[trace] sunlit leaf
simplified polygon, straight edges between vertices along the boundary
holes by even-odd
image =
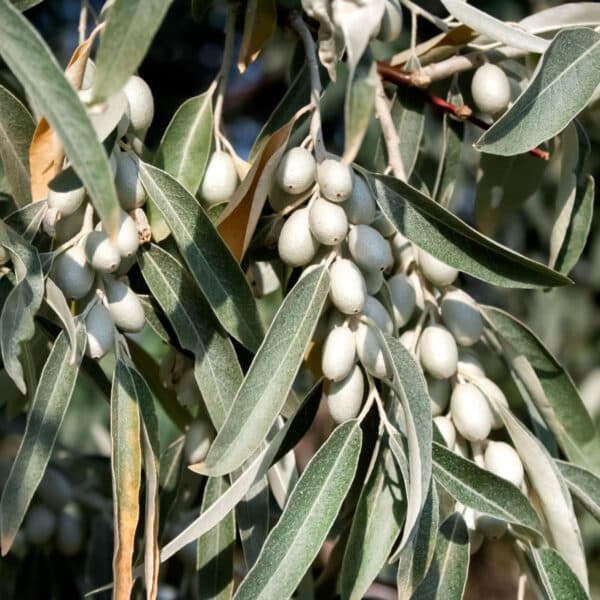
[[[572,495],[579,500],[584,507],[600,522],[600,478],[586,469],[561,460],[554,460],[559,469]]]
[[[238,68],[242,74],[250,64],[255,61],[265,44],[274,32],[277,25],[277,11],[274,0],[249,0],[247,4],[244,22],[244,28],[239,53]]]

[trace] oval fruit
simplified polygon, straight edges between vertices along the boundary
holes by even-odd
[[[362,272],[365,282],[368,294],[373,295],[378,293],[382,287],[384,282],[384,276],[383,272],[378,270],[372,271],[366,270]]]
[[[450,398],[451,390],[450,381],[447,379],[437,379],[426,375],[426,379],[428,391],[431,402],[431,408],[432,416],[435,417],[441,415],[446,411]]]
[[[420,270],[427,280],[435,286],[439,288],[445,288],[454,282],[458,275],[458,270],[441,261],[423,250],[418,249],[418,262]]]
[[[303,266],[308,264],[314,257],[319,247],[319,243],[313,236],[310,230],[309,221],[309,212],[308,208],[303,208],[293,212],[284,224],[279,236],[278,245],[279,254],[283,262],[293,267]]]
[[[136,254],[139,245],[139,236],[136,224],[132,218],[125,212],[121,210],[120,215],[120,224],[115,243],[121,257],[130,257]]]
[[[200,418],[191,423],[186,434],[184,445],[184,455],[189,464],[195,464],[203,461],[207,454],[214,437],[214,431],[211,424],[205,418]]]
[[[382,332],[388,335],[392,335],[394,331],[394,325],[391,317],[386,309],[378,299],[372,296],[367,296],[361,313],[372,319],[378,326]]]
[[[449,417],[445,416],[436,416],[433,420],[443,438],[445,442],[447,447],[450,449],[454,448],[456,441],[456,430],[452,421]]]
[[[390,245],[384,237],[375,229],[367,225],[359,224],[352,227],[348,235],[348,247],[353,258],[360,267],[366,270],[385,270],[392,262],[392,257]]]
[[[85,244],[85,253],[88,261],[93,268],[98,271],[107,273],[114,272],[119,266],[121,257],[117,247],[108,237],[104,231],[93,231],[86,237]]]
[[[507,109],[511,99],[511,94],[510,83],[507,76],[503,70],[496,65],[487,62],[476,70],[472,79],[471,86],[471,92],[476,105],[481,111],[496,117],[503,113]]]
[[[507,530],[507,522],[492,516],[483,514],[476,514],[476,528],[485,538],[493,540],[498,540],[503,537]]]
[[[453,376],[456,373],[458,360],[458,351],[456,343],[450,332],[444,327],[440,325],[429,325],[423,331],[419,343],[419,356],[421,364],[424,370],[436,379],[446,379]]]
[[[175,387],[178,402],[186,408],[193,409],[202,404],[203,400],[195,378],[194,369],[192,368],[186,370],[178,381]]]
[[[145,132],[151,124],[154,117],[154,102],[152,93],[148,85],[143,79],[134,75],[129,77],[123,89],[128,101],[129,111],[130,126],[133,131],[138,134]]]
[[[24,526],[25,535],[29,543],[36,545],[42,545],[49,541],[53,534],[56,528],[56,516],[50,509],[42,505],[37,504],[30,507],[25,519]]]
[[[524,480],[524,472],[523,465],[518,454],[512,446],[504,442],[490,441],[487,445],[484,455],[484,460],[485,468],[496,475],[503,478],[512,483],[519,488]]]
[[[221,151],[216,151],[212,154],[207,166],[201,186],[201,195],[208,205],[214,205],[229,201],[237,186],[238,176],[232,158],[227,152]]]
[[[349,222],[355,224],[364,224],[369,225],[375,219],[376,213],[376,204],[374,199],[367,184],[361,176],[355,175],[353,180],[352,191],[348,199],[342,204],[346,212]]]
[[[450,405],[450,411],[452,419],[457,431],[467,440],[473,442],[479,442],[484,440],[489,436],[491,429],[493,420],[490,408],[487,400],[477,387],[470,383],[460,383],[455,386],[451,396]]]
[[[470,349],[463,347],[459,349],[458,360],[458,373],[470,379],[477,377],[485,377],[485,372],[482,364],[476,354]]]
[[[114,341],[114,323],[109,311],[102,303],[98,302],[88,313],[85,321],[87,334],[87,343],[86,352],[89,357],[94,359],[98,359],[105,355],[113,345]]]
[[[351,261],[347,259],[338,259],[329,267],[330,283],[330,298],[337,309],[344,314],[352,315],[360,313],[366,301],[366,285],[363,277],[357,266]]]
[[[446,326],[454,336],[458,344],[465,346],[470,346],[475,344],[481,337],[484,328],[482,316],[474,300],[467,294],[460,290],[453,290],[446,293],[443,298],[441,304],[441,308],[442,318]]]
[[[312,186],[315,180],[316,168],[316,164],[312,153],[302,147],[294,147],[287,151],[283,156],[276,172],[276,181],[280,188],[291,194],[299,194],[305,191]]]
[[[495,404],[499,404],[507,408],[508,408],[508,402],[506,397],[502,390],[493,381],[486,377],[474,378],[473,382],[480,390],[484,394],[488,400],[493,419],[492,425],[492,429],[500,429],[504,424],[499,412],[495,409]]]
[[[377,335],[371,328],[364,323],[359,323],[355,332],[355,339],[357,354],[362,364],[369,373],[378,378],[385,378],[389,376],[389,370],[384,353]]]
[[[105,278],[104,282],[109,312],[115,324],[121,331],[130,332],[138,332],[143,328],[145,321],[145,315],[143,307],[136,293],[126,284],[118,280],[110,278]]]
[[[353,332],[349,328],[344,326],[340,326],[331,330],[324,343],[322,353],[322,371],[325,377],[335,382],[344,379],[348,374],[352,368],[356,360],[356,350],[354,336]]]
[[[81,187],[72,190],[64,191],[56,191],[49,187],[48,192],[47,203],[49,208],[55,208],[64,217],[71,215],[81,206],[85,198],[85,187]]]
[[[268,261],[256,261],[251,263],[248,269],[247,278],[255,296],[260,298],[272,293],[281,287],[279,277],[272,263]]]
[[[348,229],[348,223],[345,211],[340,205],[330,202],[318,196],[310,206],[309,211],[309,223],[311,232],[317,241],[327,246],[336,245],[343,241],[346,236]]]
[[[401,6],[394,0],[386,0],[383,16],[381,22],[379,31],[376,38],[384,42],[392,42],[398,38],[402,30],[402,25],[403,19]]]
[[[54,260],[51,272],[51,277],[56,284],[68,299],[79,299],[85,296],[90,290],[94,281],[95,276],[87,261],[85,250],[80,246],[73,246]]]
[[[388,285],[393,306],[394,316],[397,328],[404,327],[410,320],[416,308],[416,295],[413,287],[406,275],[402,274],[398,274],[391,277],[388,281]]]
[[[117,168],[115,182],[116,189],[121,207],[127,212],[144,205],[146,198],[146,194],[139,177],[139,170],[135,161],[125,152],[116,151]]]
[[[340,381],[330,383],[329,390],[327,396],[327,405],[331,416],[336,423],[342,423],[350,419],[354,418],[359,414],[364,392],[364,377],[359,366],[355,365],[351,371],[345,378]]]
[[[74,556],[80,552],[84,543],[84,531],[81,514],[78,506],[74,504],[65,507],[58,516],[56,532],[56,546],[60,553],[66,556]]]
[[[326,159],[317,166],[317,180],[319,184],[320,191],[323,197],[333,202],[342,202],[349,198],[352,191],[353,178],[350,166],[338,160],[332,159]]]
[[[45,506],[57,512],[70,502],[73,496],[73,487],[68,479],[59,471],[53,468],[47,468],[41,481],[36,491],[38,496]]]

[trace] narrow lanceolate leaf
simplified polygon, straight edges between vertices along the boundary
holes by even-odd
[[[555,460],[555,463],[558,467],[572,495],[579,500],[586,509],[600,522],[600,478],[595,475],[586,469],[561,460]]]
[[[541,10],[530,15],[519,21],[519,25],[531,32],[538,33],[577,26],[594,26],[600,24],[600,5],[596,2],[568,2]]]
[[[461,0],[440,0],[451,15],[476,31],[498,42],[527,51],[541,54],[545,51],[549,44],[548,40],[534,35],[497,19],[488,14]]]
[[[44,292],[44,282],[41,262],[37,251],[34,247],[27,244],[16,234],[0,223],[0,245],[7,249],[13,262],[17,283],[10,292],[4,303],[0,317],[0,340],[3,365],[5,370],[21,392],[25,395],[27,388],[23,373],[23,367],[20,361],[21,349],[21,344],[32,339],[35,332],[34,317],[40,307]]]
[[[23,207],[31,202],[31,189],[28,152],[35,126],[32,116],[23,104],[8,90],[0,84],[0,158],[15,202],[18,207]]]
[[[547,538],[549,542],[569,564],[586,590],[588,589],[586,560],[581,535],[571,499],[566,485],[558,469],[544,447],[520,422],[510,410],[497,403],[495,407],[500,413],[506,428],[521,459],[530,482],[537,495],[547,525],[548,533]]]
[[[568,278],[538,262],[529,259],[499,244],[481,234],[431,199],[408,184],[392,177],[371,174],[368,180],[380,208],[395,227],[418,246],[450,265],[466,273],[491,284],[505,287],[526,288],[552,287],[571,283]]]
[[[44,0],[11,0],[12,4],[21,11],[24,11],[37,5],[41,3]]]
[[[66,155],[83,182],[108,232],[112,235],[118,230],[119,206],[112,174],[107,155],[98,139],[83,105],[42,38],[27,20],[6,0],[0,0],[0,54],[14,74],[37,104],[51,126],[58,134],[64,146]]]
[[[345,550],[341,573],[341,595],[343,600],[350,599],[360,600],[364,595],[383,567],[400,532],[405,514],[405,498],[400,474],[389,448],[384,448],[380,452],[375,465],[361,493],[355,512],[349,537]]]
[[[550,600],[588,600],[589,596],[569,566],[557,552],[550,548],[532,548],[529,549],[528,555],[532,560],[540,582],[543,588],[546,597]]]
[[[528,87],[519,97],[512,106],[479,140],[476,145],[482,151],[494,154],[509,155],[523,153],[552,137],[564,129],[567,125],[585,106],[600,83],[600,72],[597,67],[600,57],[600,34],[589,28],[565,29],[558,33],[543,56]]]
[[[454,513],[443,522],[438,533],[435,554],[430,568],[424,580],[411,597],[415,600],[462,600],[467,578],[469,562],[469,539],[467,527],[460,513]]]
[[[43,200],[27,205],[22,208],[15,211],[9,215],[4,219],[5,223],[17,233],[23,237],[27,242],[32,243],[39,230],[47,210],[47,203]]]
[[[222,600],[231,598],[233,590],[233,564],[235,545],[235,526],[234,513],[232,510],[218,525],[200,537],[197,543],[198,599]],[[225,493],[229,486],[226,478],[220,477],[218,478],[208,478],[204,492],[201,508],[201,514],[213,504]]]
[[[236,600],[254,600],[290,597],[315,558],[335,520],[355,474],[362,441],[362,434],[358,421],[351,420],[338,427],[316,453],[299,480],[278,523],[271,532],[256,563],[242,582],[235,595]]]
[[[251,350],[256,350],[262,338],[262,329],[255,300],[243,272],[196,199],[172,176],[157,168],[139,161],[139,170],[142,182],[150,198],[164,217],[197,284],[223,327],[234,337]]]
[[[504,311],[487,305],[483,310],[485,315],[502,340],[508,343],[508,349],[513,366],[547,425],[570,461],[588,469],[600,475],[600,436],[583,402],[575,385],[569,375],[534,333],[522,323]]]
[[[439,525],[439,500],[435,482],[432,478],[429,492],[419,520],[417,532],[401,552],[398,558],[397,584],[398,600],[409,600],[417,587],[424,579],[429,569],[434,556]]]
[[[345,130],[345,139],[344,160],[349,163],[353,162],[357,155],[366,134],[374,107],[377,77],[376,66],[368,52],[359,63],[352,76],[348,81],[348,86],[345,98],[344,118]]]
[[[250,0],[247,4],[244,22],[244,29],[239,53],[238,66],[240,73],[243,73],[250,64],[257,58],[265,44],[274,32],[277,25],[277,11],[274,0]]]
[[[111,7],[100,39],[100,43],[95,61],[96,67],[93,90],[94,101],[101,102],[123,87],[130,75],[134,74],[145,56],[154,36],[173,0],[116,0]]]
[[[400,145],[400,151],[407,179],[414,170],[422,140],[425,125],[424,102],[420,94],[409,88],[398,88],[392,107],[392,116],[397,128]]]
[[[430,402],[424,377],[412,354],[395,338],[384,336],[385,344],[392,372],[393,380],[404,412],[408,450],[409,481],[407,485],[407,498],[406,519],[402,539],[392,558],[395,559],[415,533],[417,524],[429,490],[432,472],[431,446],[432,442],[432,427]]]
[[[172,326],[182,347],[194,354],[195,360],[194,373],[212,421],[217,430],[221,427],[230,408],[232,400],[240,385],[243,378],[243,374],[230,339],[221,328],[188,272],[172,255],[158,246],[152,245],[140,252],[138,260],[142,274],[153,296],[164,311]]]
[[[53,311],[60,320],[68,337],[72,350],[72,359],[75,360],[77,348],[76,347],[76,327],[75,320],[70,310],[65,297],[60,288],[54,283],[52,279],[47,278],[45,288],[45,302]]]
[[[1,550],[3,556],[7,554],[49,461],[65,414],[71,399],[86,341],[85,329],[80,325],[77,335],[78,352],[75,363],[71,363],[71,350],[67,337],[64,333],[60,333],[54,344],[41,374],[39,383],[29,411],[25,432],[5,486],[0,503],[0,516]]]
[[[542,526],[535,511],[527,499],[518,488],[509,482],[476,465],[471,461],[461,457],[442,445],[434,442],[433,447],[434,477],[454,498],[463,504],[479,512],[490,515],[507,522],[517,524],[530,530],[535,538],[541,536]]]
[[[115,600],[126,600],[130,598],[133,584],[132,564],[135,540],[135,533],[139,517],[139,494],[141,482],[141,453],[140,424],[137,391],[130,368],[122,360],[118,360],[114,372],[111,399],[111,428],[112,450],[111,460],[113,477],[114,527],[115,538],[113,564],[114,596]]]
[[[313,334],[329,290],[329,277],[327,267],[321,266],[301,278],[284,300],[273,321],[235,397],[231,409],[208,454],[202,468],[203,473],[213,476],[229,473],[237,468],[256,450],[267,434],[284,404]]]
[[[170,174],[182,184],[190,193],[195,194],[200,186],[209,157],[212,142],[213,112],[212,108],[213,92],[210,90],[205,93],[188,99],[177,110],[164,133],[154,160],[155,165]]]

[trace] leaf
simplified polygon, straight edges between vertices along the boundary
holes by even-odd
[[[23,368],[19,359],[21,352],[21,344],[32,339],[35,333],[34,317],[41,306],[44,292],[44,282],[40,258],[35,248],[21,241],[17,235],[0,223],[0,246],[4,246],[9,252],[14,265],[17,283],[10,292],[4,303],[0,317],[0,338],[2,358],[4,369],[21,392],[25,395],[27,388],[23,375]]]
[[[448,264],[472,276],[494,285],[519,288],[533,288],[564,285],[570,282],[568,278],[495,242],[479,233],[460,219],[408,184],[392,177],[370,174],[368,181],[381,209],[397,230],[423,249]]]
[[[540,33],[568,27],[581,26],[593,26],[600,23],[600,5],[596,2],[573,2],[562,4],[541,10],[521,20],[518,24],[533,33]]]
[[[467,527],[460,513],[454,513],[443,522],[438,533],[435,554],[430,568],[424,580],[412,596],[413,600],[462,600],[466,584],[469,564],[469,539]]]
[[[251,350],[256,350],[262,338],[262,327],[257,310],[256,303],[243,272],[195,198],[179,183],[171,175],[139,160],[139,174],[147,193],[164,217],[183,256],[196,282],[222,326],[234,337]]]
[[[498,335],[510,345],[508,350],[512,350],[511,361],[517,373],[527,388],[532,400],[568,458],[573,462],[600,475],[600,437],[572,379],[535,334],[521,322],[504,311],[490,306],[483,306],[482,310]]]
[[[439,443],[433,442],[434,477],[456,500],[480,513],[484,513],[510,523],[516,524],[531,530],[534,538],[540,538],[542,527],[538,517],[528,500],[519,489],[509,482],[478,466],[471,461],[463,458]]]
[[[559,552],[576,574],[582,584],[587,590],[587,567],[580,530],[575,516],[572,502],[565,484],[558,470],[542,444],[527,430],[509,410],[498,403],[495,407],[501,416],[510,437],[520,457],[530,482],[538,497],[541,509],[548,527],[547,540]]]
[[[575,28],[561,31],[556,36],[542,58],[527,88],[519,97],[508,111],[487,130],[477,142],[476,147],[483,152],[504,155],[511,155],[525,152],[562,131],[568,124],[585,106],[600,82],[600,72],[597,68],[600,57],[600,34],[588,28]]]
[[[298,479],[298,472],[296,462],[295,451],[291,450],[270,468],[267,475],[270,490],[280,509],[283,510]]]
[[[29,22],[5,0],[0,0],[0,54],[28,93],[40,107],[52,129],[56,131],[64,146],[66,155],[82,180],[109,235],[116,234],[119,221],[119,206],[112,174],[106,153],[99,142],[85,109],[74,90],[66,79],[55,59],[41,37]]]
[[[54,283],[52,279],[48,278],[45,284],[45,300],[47,304],[55,313],[62,323],[72,349],[72,361],[76,361],[76,354],[77,350],[76,341],[76,327],[75,320],[70,310],[65,297],[60,288]]]
[[[98,103],[105,100],[124,86],[128,78],[137,70],[148,50],[153,39],[173,0],[116,0],[110,7],[96,56],[96,70],[92,92],[93,102]]]
[[[114,372],[111,397],[111,433],[112,447],[111,462],[113,478],[114,525],[114,534],[115,538],[113,563],[114,593],[115,600],[126,600],[130,598],[133,586],[132,564],[135,540],[135,533],[139,517],[139,494],[141,483],[141,457],[140,422],[138,408],[138,393],[130,368],[118,358]]]
[[[41,201],[29,204],[13,212],[4,219],[5,223],[17,233],[23,237],[28,243],[33,243],[47,210],[47,205],[45,201]]]
[[[27,10],[41,3],[44,0],[11,0],[11,2],[18,10],[23,11]]]
[[[226,420],[214,441],[202,467],[202,473],[213,476],[226,474],[238,468],[249,455],[256,449],[267,434],[284,404],[313,334],[329,291],[329,276],[326,267],[320,266],[301,278],[282,303],[237,393]]]
[[[407,600],[412,597],[415,590],[425,577],[430,567],[434,556],[439,523],[439,500],[435,482],[432,478],[427,498],[420,517],[416,533],[398,556],[397,579],[398,600]]]
[[[430,485],[432,472],[431,446],[432,438],[431,403],[422,371],[409,351],[395,338],[384,336],[384,349],[388,357],[395,386],[394,390],[402,406],[408,449],[408,480],[405,484],[407,491],[407,501],[405,525],[401,540],[390,560],[395,560],[405,546],[415,534],[418,521],[425,502]]]
[[[379,454],[375,466],[363,488],[356,507],[348,540],[346,544],[340,578],[342,599],[362,599],[384,565],[401,530],[405,514],[405,501],[401,478],[389,449],[385,448]]]
[[[555,463],[558,467],[572,495],[578,499],[589,513],[600,522],[600,478],[584,468],[572,464],[565,461],[555,459]]]
[[[575,121],[566,128],[563,138],[561,173],[557,196],[557,210],[558,216],[553,227],[550,242],[549,266],[566,274],[574,267],[584,248],[590,231],[594,197],[594,178],[583,173],[590,153],[590,145],[584,130],[578,122]]]
[[[515,48],[539,54],[544,53],[550,43],[546,40],[503,22],[461,0],[440,0],[444,6],[453,17],[480,33],[494,40]]]
[[[277,11],[274,0],[248,0],[244,22],[244,28],[239,52],[238,67],[240,73],[244,73],[247,67],[256,60],[265,44],[277,28]]]
[[[219,219],[217,228],[220,235],[237,261],[241,261],[249,245],[263,209],[268,193],[271,188],[279,162],[283,154],[294,123],[307,110],[305,108],[298,111],[289,121],[270,136],[239,187],[237,188]]]
[[[374,106],[377,80],[378,76],[375,63],[371,57],[365,54],[349,80],[345,98],[344,117],[345,132],[344,151],[344,161],[350,164],[355,160],[368,128]]]
[[[167,316],[183,348],[193,353],[195,358],[194,374],[213,424],[217,430],[221,427],[230,408],[232,400],[242,381],[243,374],[232,343],[213,316],[206,302],[196,287],[190,275],[177,260],[159,246],[152,245],[139,253],[138,259],[142,275],[152,294]]]
[[[71,399],[86,341],[85,327],[79,326],[77,335],[78,350],[76,363],[71,364],[71,350],[65,333],[59,334],[45,363],[28,415],[25,431],[18,451],[5,484],[0,503],[0,524],[2,557],[9,551],[33,496],[41,480],[52,453],[63,419]]]
[[[398,136],[401,141],[400,150],[405,173],[407,178],[412,174],[417,160],[425,125],[424,102],[421,94],[407,87],[397,88],[396,95],[391,108],[392,117],[398,132]]]
[[[231,511],[217,526],[204,534],[197,540],[197,560],[199,600],[210,599],[222,599],[231,598],[233,591],[233,564],[235,545],[235,524],[233,511]],[[201,514],[221,497],[229,487],[226,478],[208,478],[204,492],[201,508]]]
[[[319,551],[335,519],[352,482],[357,467],[362,439],[362,434],[358,421],[352,419],[336,428],[316,453],[298,481],[283,513],[268,537],[257,561],[242,582],[235,595],[236,600],[253,600],[290,597]]]
[[[7,89],[0,85],[0,159],[10,186],[11,192],[17,207],[23,207],[31,202],[31,189],[28,152],[35,126],[32,116],[24,105]]]
[[[181,104],[172,118],[163,135],[155,157],[154,164],[174,177],[192,194],[196,193],[202,181],[211,150],[213,123],[213,110],[212,106],[213,92],[209,90],[203,94],[190,98]]]
[[[458,179],[461,162],[463,144],[464,124],[454,120],[448,115],[444,115],[443,135],[444,147],[443,164],[440,165],[440,169],[436,183],[434,198],[446,209],[449,205]]]
[[[574,573],[563,559],[557,552],[550,548],[530,548],[528,554],[532,558],[540,581],[545,592],[545,596],[550,600],[587,600],[589,597]]]

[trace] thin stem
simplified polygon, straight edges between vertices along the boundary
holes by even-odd
[[[227,17],[225,27],[225,41],[223,53],[223,58],[220,70],[217,76],[218,85],[214,108],[214,133],[215,147],[219,152],[221,149],[221,139],[220,135],[222,123],[222,117],[224,100],[229,71],[232,63],[235,34],[235,27],[237,12],[239,5],[237,2],[228,2],[227,9]]]
[[[482,442],[471,442],[470,444],[473,458],[474,462],[481,468],[485,468],[485,465],[483,455],[483,446]]]
[[[410,0],[400,0],[401,4],[403,4],[413,15],[422,17],[430,22],[440,29],[441,31],[446,32],[449,30],[449,25],[442,19],[424,9]]]
[[[415,51],[417,43],[417,14],[413,9],[411,12],[411,35],[410,44],[411,52],[414,58],[416,58],[416,51]]]
[[[401,180],[406,181],[406,174],[400,151],[400,140],[394,123],[391,114],[389,103],[381,80],[377,80],[377,85],[375,99],[375,109],[383,135],[388,155],[388,161],[392,169],[394,176]]]
[[[298,12],[293,12],[289,22],[303,42],[307,63],[309,68],[311,84],[311,102],[314,107],[310,127],[310,131],[314,146],[316,159],[319,163],[326,159],[326,150],[323,138],[321,121],[320,98],[322,91],[322,86],[319,74],[319,70],[316,45],[306,24]]]
[[[83,0],[81,5],[79,23],[78,29],[79,35],[79,43],[80,45],[85,41],[86,37],[87,26],[88,10],[88,4]]]

